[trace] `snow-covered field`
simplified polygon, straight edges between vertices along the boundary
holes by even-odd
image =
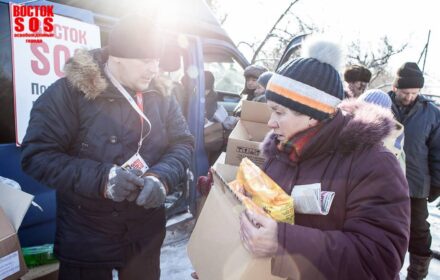
[[[192,279],[190,275],[193,271],[192,265],[187,256],[186,247],[194,221],[192,221],[184,225],[180,225],[172,231],[168,232],[165,244],[162,249],[161,262],[161,279],[166,280],[183,280]],[[429,205],[430,216],[429,221],[431,225],[431,233],[433,236],[433,240],[431,248],[434,250],[440,251],[440,210],[435,207],[436,202]],[[429,274],[426,279],[431,280],[436,280],[440,279],[440,261],[434,258],[431,263]],[[406,269],[408,265],[408,254],[405,259],[405,263],[401,271],[400,276],[401,280],[405,279],[406,273]]]

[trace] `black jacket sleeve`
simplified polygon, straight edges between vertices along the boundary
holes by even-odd
[[[69,189],[81,195],[92,198],[102,197],[103,189],[106,183],[111,164],[99,162],[88,159],[81,159],[72,154],[71,145],[79,133],[78,98],[84,98],[67,83],[66,79],[62,78],[50,86],[43,95],[38,98],[32,109],[28,128],[22,144],[22,155],[21,162],[23,170],[38,181],[50,187],[61,191]]]

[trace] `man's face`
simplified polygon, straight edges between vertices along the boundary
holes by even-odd
[[[365,91],[369,83],[361,81],[357,81],[355,82],[351,82],[347,83],[348,85],[348,89],[352,96],[352,97],[357,98]]]
[[[253,77],[252,78],[251,76],[246,78],[246,87],[250,90],[255,90],[257,87],[257,78]]]
[[[395,98],[398,105],[405,106],[411,106],[415,101],[420,92],[420,89],[418,88],[402,89],[398,89],[394,87],[393,90],[396,94]]]
[[[159,59],[137,59],[117,58],[116,62],[118,74],[116,75],[120,83],[125,86],[135,91],[143,91],[147,90],[151,81],[157,74],[159,70]]]

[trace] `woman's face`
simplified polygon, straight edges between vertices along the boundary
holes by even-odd
[[[274,133],[277,134],[278,140],[283,141],[287,141],[292,137],[300,132],[317,125],[318,121],[307,116],[291,110],[290,109],[272,101],[268,100],[267,103],[271,109],[272,113],[269,121],[268,126],[273,129]]]

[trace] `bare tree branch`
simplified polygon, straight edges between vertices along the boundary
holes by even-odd
[[[249,46],[253,51],[255,44],[256,43],[249,43],[244,41],[240,41],[239,43],[238,41],[237,47],[238,47],[242,44]]]
[[[285,11],[280,16],[276,22],[274,24],[263,40],[257,48],[251,60],[251,63],[254,63],[259,53],[268,40],[272,37],[272,34],[275,29],[280,22],[288,13],[292,6],[298,2],[300,1],[298,0],[294,0],[296,1],[291,2]]]
[[[225,14],[221,20],[220,19],[220,24],[223,25],[227,19],[228,18],[228,14]]]
[[[368,68],[373,74],[370,83],[374,81],[379,77],[384,75],[386,72],[386,68],[391,57],[397,54],[402,52],[408,45],[407,43],[397,48],[390,43],[388,37],[386,36],[381,38],[382,44],[376,51],[366,48],[361,48],[361,45],[359,41],[352,42],[350,45],[348,57],[350,62],[354,64],[359,64],[364,66]]]

